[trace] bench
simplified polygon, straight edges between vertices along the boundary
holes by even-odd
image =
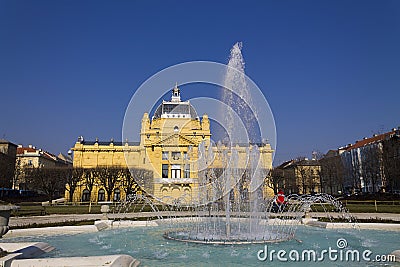
[[[12,211],[12,215],[15,216],[23,216],[46,215],[47,213],[44,206],[39,205],[17,205],[20,207],[16,210]]]

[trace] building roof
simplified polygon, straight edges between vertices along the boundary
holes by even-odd
[[[388,138],[396,133],[396,131],[394,130],[389,132],[377,135],[372,136],[374,137],[369,138],[365,138],[362,140],[356,141],[356,143],[352,145],[346,147],[345,150],[348,151],[362,147],[370,144],[382,141]]]
[[[9,144],[14,146],[18,146],[17,145],[9,141],[4,139],[0,139],[0,144]]]
[[[17,148],[17,156],[41,156],[50,160],[54,160],[55,161],[57,160],[57,156],[50,153],[46,151],[39,149],[36,148],[32,146],[24,147],[20,146],[18,147]]]
[[[72,157],[69,155],[65,155],[61,153],[59,153],[57,157],[62,160],[69,163],[72,163],[73,161]]]
[[[130,145],[131,146],[139,146],[140,144],[140,142],[130,142],[112,141],[81,141],[80,143],[84,145],[95,145],[97,143],[102,146],[109,146],[112,142],[114,146],[122,146],[126,144]]]
[[[53,162],[58,166],[67,166],[72,165],[72,158],[69,156],[64,155],[60,153],[59,157],[47,151],[42,150],[30,145],[28,147],[24,147],[20,145],[17,148],[17,157],[22,157],[27,158],[32,157],[39,158],[43,158]]]
[[[294,163],[294,160],[290,160],[283,162],[283,163],[276,167],[276,168],[283,169],[288,167]]]
[[[305,158],[307,159],[295,160],[295,159],[283,162],[282,164],[275,168],[281,169],[292,168],[293,168],[297,166],[319,166],[320,164],[318,160],[309,159]]]
[[[195,119],[198,117],[196,111],[192,105],[188,101],[176,103],[172,102],[162,101],[164,102],[160,105],[159,105],[154,114],[153,119],[162,118],[160,117],[173,118],[190,118]]]
[[[301,160],[296,162],[295,161],[293,165],[298,166],[316,166],[320,165],[319,161],[314,159],[305,159]]]
[[[17,147],[17,154],[22,154],[26,153],[24,151],[28,152],[29,153],[35,153],[36,151],[37,150],[32,147]]]
[[[162,118],[190,118],[194,119],[198,118],[195,108],[191,105],[189,101],[181,101],[180,94],[180,90],[176,84],[172,91],[171,101],[164,101],[157,108],[153,116],[153,119]]]

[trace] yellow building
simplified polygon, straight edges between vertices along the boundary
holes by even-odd
[[[306,194],[321,193],[321,180],[320,176],[321,172],[321,165],[318,160],[311,159],[303,158],[305,159],[291,160],[286,162],[277,167],[274,171],[281,171],[281,175],[282,179],[279,184],[279,189],[284,189],[286,194]]]
[[[180,97],[180,90],[176,85],[172,92],[171,101],[163,101],[150,119],[148,113],[144,113],[141,124],[140,142],[114,142],[86,141],[81,137],[72,149],[74,153],[73,164],[75,168],[91,169],[101,166],[127,167],[131,170],[146,170],[141,172],[132,172],[135,180],[146,193],[168,202],[172,202],[177,199],[183,199],[187,202],[195,201],[198,195],[199,181],[199,146],[202,142],[207,150],[210,146],[210,122],[206,114],[199,118],[194,107],[187,101],[182,101]],[[94,183],[89,197],[87,185],[83,178],[75,191],[73,201],[90,200],[96,202],[105,200],[105,193],[104,184]],[[260,163],[265,174],[272,168],[272,150],[270,144],[257,144],[260,155]],[[207,162],[208,168],[219,169],[224,167],[222,158],[223,150],[227,150],[227,147],[221,146],[219,148],[213,147],[214,157]],[[248,163],[248,146],[237,145],[236,149],[238,153],[238,167],[246,170]],[[116,182],[110,199],[117,201],[125,197],[122,179]]]

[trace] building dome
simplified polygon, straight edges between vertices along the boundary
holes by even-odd
[[[176,85],[172,91],[172,96],[171,101],[164,101],[157,108],[153,116],[153,119],[162,118],[190,118],[194,119],[198,118],[195,108],[191,105],[189,101],[181,101],[180,96],[180,90]]]

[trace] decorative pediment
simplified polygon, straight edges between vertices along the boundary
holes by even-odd
[[[178,133],[175,133],[151,145],[160,146],[187,146],[192,145],[196,146],[198,145],[196,141],[195,143],[195,140],[192,140]]]

